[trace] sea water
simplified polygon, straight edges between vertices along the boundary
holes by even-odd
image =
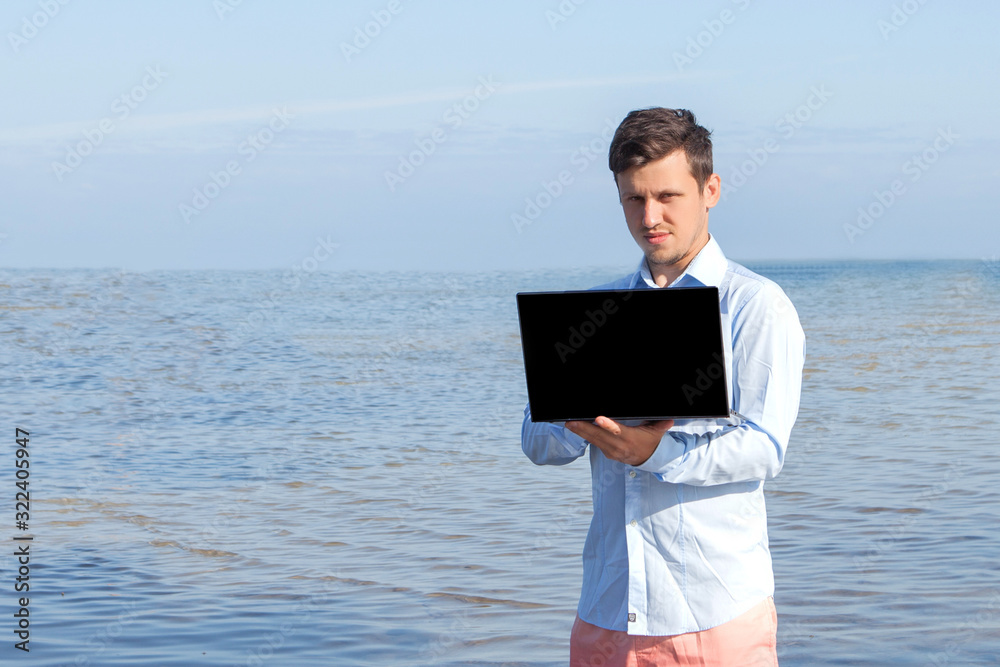
[[[514,296],[517,290],[583,289],[625,274],[628,268],[565,271],[438,273],[127,272],[108,270],[0,270],[4,457],[0,576],[0,656],[11,664],[52,665],[564,665],[581,579],[581,552],[592,506],[587,458],[563,467],[536,467],[520,451],[519,431],[526,398]],[[1000,658],[1000,274],[997,261],[749,264],[779,283],[795,303],[808,341],[801,406],[781,474],[765,486],[782,665],[996,665]],[[13,537],[30,535],[30,654],[15,650],[16,560]],[[26,531],[15,526],[15,427],[30,432],[30,519]]]

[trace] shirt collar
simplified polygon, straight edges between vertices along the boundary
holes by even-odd
[[[682,274],[667,287],[679,286],[695,281],[702,285],[720,287],[728,267],[728,262],[721,248],[714,238],[710,235],[709,241],[692,260]],[[640,261],[638,270],[632,282],[632,287],[638,287],[640,282],[644,282],[647,287],[658,288],[652,277],[645,256]]]

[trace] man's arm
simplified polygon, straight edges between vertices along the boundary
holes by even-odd
[[[546,422],[531,422],[530,404],[525,407],[521,433],[522,450],[536,465],[564,465],[577,459],[585,453],[587,443],[580,437],[560,426]]]
[[[765,284],[734,317],[733,355],[734,405],[742,420],[711,433],[693,434],[670,430],[658,438],[647,425],[643,431],[601,417],[593,424],[573,421],[566,426],[601,449],[608,457],[653,473],[663,481],[696,485],[772,479],[781,470],[790,432],[798,411],[804,353],[804,336],[795,311],[787,297],[775,286]]]

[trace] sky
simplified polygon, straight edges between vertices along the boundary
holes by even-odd
[[[715,169],[722,179],[725,197],[710,215],[710,231],[736,261],[854,259],[995,258],[999,252],[997,130],[1000,3],[924,0],[613,2],[593,0],[422,1],[216,0],[9,0],[0,6],[0,268],[285,269],[309,263],[323,270],[483,270],[635,265],[641,255],[626,228],[606,157],[612,131],[630,109],[656,106],[690,109],[713,134]]]

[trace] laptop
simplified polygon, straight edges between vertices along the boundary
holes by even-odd
[[[536,422],[562,422],[568,420],[592,420],[601,415],[617,420],[636,419],[728,418],[730,411],[729,391],[717,287],[680,287],[676,288],[547,292],[519,292],[516,296],[531,418]]]

